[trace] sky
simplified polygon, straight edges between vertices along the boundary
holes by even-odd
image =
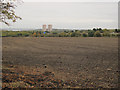
[[[44,24],[52,24],[53,26],[53,28],[58,28],[63,29],[61,28],[68,29],[84,29],[101,28],[117,28],[118,26],[118,5],[117,1],[119,0],[105,0],[103,1],[105,2],[100,2],[97,0],[84,0],[84,3],[83,0],[70,0],[68,3],[68,0],[64,0],[67,2],[63,2],[63,0],[50,0],[44,0],[44,3],[43,0],[24,0],[24,3],[23,3],[16,8],[16,14],[21,17],[22,17],[22,20],[19,20],[15,23],[11,23],[11,26],[8,26],[4,24],[2,24],[2,28],[23,28],[39,29],[43,27],[41,26]]]
[[[22,0],[25,2],[118,2],[120,0]]]

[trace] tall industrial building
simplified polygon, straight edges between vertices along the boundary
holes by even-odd
[[[49,23],[48,28],[47,30],[47,25],[45,23],[42,28],[42,31],[52,31],[52,25],[50,24]]]
[[[46,25],[44,23],[42,30],[45,31],[46,31]]]
[[[50,23],[48,26],[48,31],[52,31],[52,25]]]

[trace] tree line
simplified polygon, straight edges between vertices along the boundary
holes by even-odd
[[[34,31],[36,30],[30,31],[2,31],[2,37],[116,37],[120,36],[120,30],[118,29],[112,29],[112,30],[97,28],[98,29],[94,28],[92,29],[94,30],[54,30],[50,32],[48,31],[39,31],[41,30]]]

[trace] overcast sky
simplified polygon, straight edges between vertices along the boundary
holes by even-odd
[[[120,0],[22,0],[25,2],[118,2]]]
[[[111,2],[108,2],[108,0],[107,0],[103,0],[107,2],[94,2],[96,1],[94,0],[85,0],[85,2],[73,2],[73,0],[69,0],[72,2],[54,2],[54,0],[50,0],[50,2],[48,2],[45,0],[43,0],[47,2],[39,2],[42,0],[40,0],[37,2],[39,0],[30,0],[32,2],[27,2],[28,0],[25,0],[24,1],[24,3],[16,8],[16,12],[18,16],[22,17],[22,20],[19,20],[15,23],[11,23],[11,27],[10,25],[9,27],[3,24],[2,27],[3,28],[33,28],[37,29],[42,28],[42,25],[45,24],[52,24],[54,28],[63,28],[78,29],[82,29],[98,27],[105,28],[117,28],[118,24],[118,5],[117,1],[119,0],[109,0]],[[92,2],[87,2],[87,1],[91,1]],[[59,0],[55,0],[57,1]],[[82,1],[84,0],[80,0]],[[97,1],[99,0],[96,0]]]

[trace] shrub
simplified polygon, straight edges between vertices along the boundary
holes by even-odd
[[[96,31],[94,34],[94,37],[101,37],[101,35],[100,31]]]
[[[110,37],[110,33],[107,31],[106,30],[103,34],[103,36],[105,36]]]
[[[87,37],[88,36],[84,31],[82,35],[83,37]]]
[[[93,37],[95,32],[93,31],[88,31],[88,35],[89,37]]]

